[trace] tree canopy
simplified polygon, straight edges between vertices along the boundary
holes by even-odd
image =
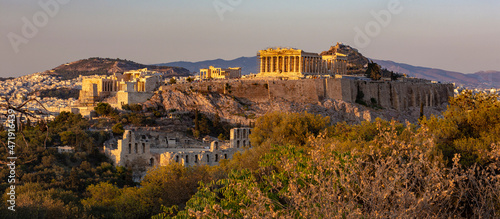
[[[367,69],[365,73],[365,76],[372,79],[373,80],[380,80],[382,76],[382,74],[381,67],[377,64],[372,61],[368,63],[368,65]]]

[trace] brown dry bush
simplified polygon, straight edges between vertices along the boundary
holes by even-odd
[[[227,217],[264,218],[425,218],[500,218],[500,165],[500,147],[493,143],[491,152],[487,152],[490,161],[481,167],[477,164],[468,167],[460,166],[460,155],[455,156],[451,167],[446,166],[433,152],[435,145],[429,132],[424,127],[417,132],[407,125],[406,134],[397,134],[396,125],[392,124],[384,127],[378,124],[378,134],[365,151],[356,150],[350,153],[338,154],[339,141],[330,139],[323,133],[309,139],[309,150],[302,155],[295,152],[300,147],[287,146],[278,149],[293,151],[292,156],[282,153],[275,156],[274,166],[264,165],[255,174],[243,174],[227,179],[224,189],[215,192],[220,199],[214,202],[199,202],[206,204],[202,210],[197,210],[188,204],[187,216],[201,218]],[[228,203],[235,202],[237,206]]]

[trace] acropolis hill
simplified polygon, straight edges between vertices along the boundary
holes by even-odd
[[[368,120],[378,117],[377,110],[394,111],[403,114],[412,114],[410,121],[415,121],[415,111],[426,114],[430,111],[444,109],[449,97],[453,95],[453,85],[437,83],[422,79],[399,77],[393,77],[392,73],[384,75],[378,80],[373,80],[358,73],[365,72],[367,59],[352,49],[345,55],[342,48],[351,48],[338,43],[328,51],[320,53],[305,52],[299,49],[284,47],[267,48],[258,52],[259,73],[241,76],[241,68],[236,66],[224,69],[211,66],[200,70],[200,74],[195,76],[193,82],[186,81],[177,83],[169,83],[167,79],[153,71],[151,72],[146,69],[131,71],[106,77],[83,78],[82,84],[85,85],[80,93],[80,113],[84,107],[91,109],[96,103],[109,100],[112,105],[118,108],[126,104],[142,103],[143,107],[159,107],[187,111],[207,108],[203,106],[218,102],[214,99],[208,100],[190,100],[189,93],[196,95],[219,94],[211,97],[226,99],[224,95],[233,98],[238,104],[231,106],[213,106],[213,109],[204,111],[212,115],[220,114],[224,119],[247,124],[253,118],[268,111],[283,110],[281,106],[290,104],[296,109],[308,110],[305,105],[320,105],[330,101],[346,106],[345,111],[358,103],[367,107],[364,111],[377,112],[372,116],[367,116],[367,112],[357,113],[356,117]],[[253,105],[279,103],[279,107],[272,108],[261,106],[254,110],[251,109]],[[400,116],[380,116],[388,120]],[[224,108],[237,108],[229,111]],[[241,107],[247,109],[242,112]]]
[[[315,104],[327,99],[340,100],[350,103],[362,102],[369,103],[375,103],[384,108],[399,110],[400,111],[407,110],[411,107],[420,107],[421,104],[426,107],[438,107],[447,103],[449,97],[453,95],[453,84],[441,84],[425,83],[418,81],[403,81],[399,82],[389,81],[373,81],[357,80],[352,78],[344,77],[342,78],[325,78],[293,80],[238,80],[216,81],[209,81],[190,84],[179,84],[163,86],[159,89],[163,91],[192,91],[205,93],[210,92],[216,92],[221,94],[225,94],[257,103],[270,102],[280,100],[309,104]]]
[[[189,83],[180,83],[161,86],[149,101],[144,103],[144,107],[154,107],[160,106],[166,109],[189,110],[198,110],[212,115],[220,114],[222,118],[236,123],[247,124],[253,119],[270,111],[307,111],[333,117],[332,121],[358,122],[364,120],[372,120],[377,117],[416,122],[421,112],[425,115],[436,114],[445,109],[454,88],[452,84],[443,84],[421,79],[401,77],[396,80],[384,77],[380,80],[372,80],[361,75],[354,75],[345,68],[359,67],[361,63],[366,62],[362,56],[356,57],[356,63],[348,63],[349,57],[341,53],[338,45],[331,48],[329,52],[324,52],[320,54],[312,53],[292,48],[269,48],[258,52],[259,67],[260,73],[244,76],[240,79],[225,78],[224,69],[212,70],[217,68],[200,69],[200,80]]]

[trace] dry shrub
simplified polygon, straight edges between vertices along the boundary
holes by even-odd
[[[225,186],[235,192],[232,196],[225,193],[219,203],[224,203],[224,200],[239,200],[239,212],[219,204],[207,204],[202,212],[189,209],[189,216],[198,218],[215,217],[275,218],[441,218],[468,218],[475,217],[495,218],[500,217],[500,168],[500,147],[493,143],[491,152],[486,152],[490,161],[483,166],[475,165],[464,167],[459,164],[460,155],[454,156],[452,167],[447,167],[439,157],[432,153],[435,145],[429,132],[424,128],[417,132],[413,131],[409,127],[398,135],[393,122],[389,127],[379,127],[379,133],[366,150],[340,154],[336,152],[339,142],[328,139],[324,133],[310,139],[311,148],[303,155],[293,147],[280,147],[281,152],[275,157],[274,165],[263,165],[259,172],[249,177],[231,177]],[[290,153],[283,153],[283,150],[290,150]]]

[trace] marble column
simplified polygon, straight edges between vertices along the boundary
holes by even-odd
[[[275,57],[273,56],[271,56],[269,62],[270,62],[269,65],[269,72],[274,72],[275,70]]]
[[[280,56],[276,56],[276,67],[275,71],[279,72],[281,67],[280,62]]]
[[[287,56],[288,60],[288,65],[287,72],[292,72],[292,65],[291,60],[292,56]]]
[[[302,60],[303,60],[301,56],[296,57],[298,58],[298,72],[304,72],[302,68],[303,64],[302,66]]]
[[[293,56],[288,56],[288,64],[289,62],[288,72],[293,72],[292,59]]]
[[[283,59],[285,62],[284,66],[286,67],[284,69],[283,67],[283,72],[289,72],[289,69],[288,62],[291,60],[287,57],[289,56],[284,56]]]
[[[264,56],[264,61],[263,72],[268,72],[269,70],[268,71],[269,67],[269,58],[267,55],[265,58]]]
[[[296,70],[297,72],[301,72],[300,66],[301,67],[300,61],[301,61],[300,55],[296,57]]]
[[[292,56],[292,60],[293,64],[291,65],[293,65],[292,72],[297,72],[296,67],[296,60],[297,56]]]
[[[289,64],[290,60],[289,56],[285,56],[285,72],[290,72],[290,65]]]
[[[309,64],[309,57],[306,57],[305,63],[306,67],[306,72],[310,73],[308,72],[311,70],[311,66]]]
[[[304,72],[309,72],[308,57],[304,57]]]
[[[315,58],[313,57],[311,57],[311,73],[315,72]]]
[[[312,65],[313,67],[312,72],[316,73],[317,72],[317,68],[316,59],[314,56],[312,59]]]
[[[313,66],[313,72],[316,73],[318,72],[317,58],[315,56],[313,59],[313,64],[314,68]]]
[[[313,59],[313,68],[312,72],[317,73],[318,71],[318,64],[316,58],[316,57],[311,58]]]
[[[309,67],[308,63],[309,59],[308,57],[304,57],[304,70],[305,72],[309,72]]]
[[[263,63],[261,67],[262,68],[262,72],[267,72],[268,59],[267,55],[266,57],[263,57],[262,60]]]

